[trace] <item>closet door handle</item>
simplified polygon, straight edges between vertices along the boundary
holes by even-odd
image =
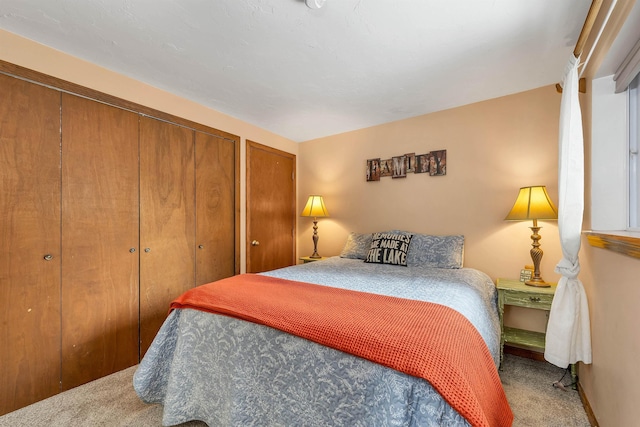
[[[258,242],[260,241],[254,240],[251,242],[252,247],[253,246],[259,246],[260,243]]]
[[[147,253],[151,251],[151,249],[150,248],[146,248],[143,250]]]
[[[203,249],[204,247],[204,245],[200,244],[202,245],[198,245],[199,250],[200,249]]]
[[[46,254],[43,258],[45,259],[43,260],[49,261],[53,259],[53,256],[49,254]]]
[[[134,248],[130,248],[129,252],[131,253],[135,253],[136,251],[136,249]]]

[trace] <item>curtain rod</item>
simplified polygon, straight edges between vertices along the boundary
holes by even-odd
[[[575,58],[579,58],[583,51],[584,47],[592,29],[602,4],[602,0],[593,0],[584,23],[574,49],[573,54]],[[579,91],[584,93],[586,84],[584,83],[584,79],[580,79],[579,84]],[[559,83],[555,85],[558,92],[562,92],[562,87]]]
[[[574,57],[578,58],[582,53],[588,37],[592,29],[599,11],[602,4],[602,0],[593,0],[583,26],[574,50],[573,53]]]
[[[612,0],[606,15],[595,38],[594,37],[593,42],[589,51],[583,62],[583,66],[582,70],[579,75],[580,77],[584,73],[593,53],[594,53],[602,35],[617,4],[618,0]]]

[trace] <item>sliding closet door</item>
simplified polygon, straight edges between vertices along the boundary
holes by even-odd
[[[196,286],[235,275],[235,217],[235,142],[200,132],[195,132],[196,176]]]
[[[138,116],[133,113],[73,95],[63,94],[62,103],[62,331],[62,386],[65,390],[131,366],[138,362],[138,244],[139,228],[138,191]]]
[[[60,167],[60,92],[10,77],[0,75],[0,299],[2,306],[0,313],[0,415],[53,395],[59,392],[60,370]]]
[[[170,302],[195,284],[195,187],[193,131],[179,126],[145,117],[140,118],[140,206],[141,210],[140,297],[140,322],[141,356],[145,353],[166,317]]]

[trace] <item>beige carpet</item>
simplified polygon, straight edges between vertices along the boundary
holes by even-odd
[[[133,367],[66,392],[0,417],[0,427],[92,427],[105,426],[149,427],[162,425],[162,408],[158,405],[146,405],[138,399],[132,387]],[[510,404],[515,415],[514,426],[551,427],[585,427],[590,425],[577,392],[573,390],[563,391],[553,387],[552,383],[562,378],[564,370],[544,362],[539,362],[507,354],[500,375]],[[207,425],[201,422],[193,421],[180,426],[201,427]]]
[[[552,384],[562,378],[565,370],[546,362],[541,362],[512,355],[506,353],[500,375],[507,398],[514,413],[514,426],[575,427],[585,427],[590,426],[589,420],[583,406],[578,392],[569,387],[564,391],[558,388],[554,388]],[[571,382],[571,377],[567,374],[562,382],[568,386]]]

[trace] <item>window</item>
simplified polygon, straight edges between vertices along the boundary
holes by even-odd
[[[606,76],[592,81],[592,120],[591,173],[591,229],[598,231],[624,231],[628,229],[628,195],[629,191],[628,180],[629,175],[628,166],[629,159],[628,142],[629,127],[628,112],[628,92],[615,93],[615,82],[611,76]]]
[[[593,246],[610,250],[640,259],[640,157],[637,153],[640,142],[640,77],[636,77],[632,82],[618,92],[612,75],[592,80],[592,121],[591,170],[591,230],[587,235],[589,243]]]
[[[628,136],[629,152],[629,229],[634,230],[640,230],[640,157],[638,152],[640,145],[640,87],[640,73],[633,80],[629,86],[628,91],[629,132]]]
[[[591,210],[585,219],[590,220],[591,230],[587,235],[590,245],[619,252],[640,259],[640,48],[640,40],[638,40],[623,61],[619,65],[614,75],[592,79],[591,130]],[[630,37],[637,37],[637,22],[629,20],[620,32],[626,34],[625,41],[631,41]]]

